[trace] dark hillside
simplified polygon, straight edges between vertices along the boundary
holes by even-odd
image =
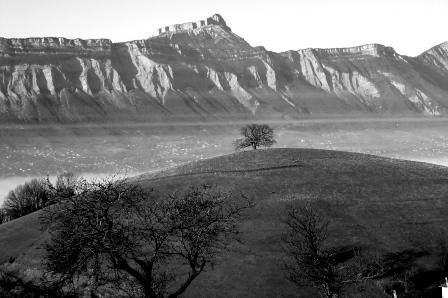
[[[154,187],[162,192],[171,192],[192,184],[205,183],[228,187],[234,194],[243,193],[255,200],[256,206],[241,223],[241,244],[235,244],[230,253],[198,279],[187,292],[188,297],[297,297],[296,290],[286,279],[282,267],[283,257],[281,241],[285,228],[279,219],[288,206],[302,204],[306,201],[313,201],[331,219],[330,232],[331,244],[347,247],[365,247],[369,252],[384,256],[389,255],[389,261],[399,268],[411,268],[412,264],[420,264],[422,289],[438,281],[436,259],[427,255],[439,244],[440,234],[446,231],[448,199],[448,168],[427,164],[345,152],[302,149],[274,149],[242,152],[192,163],[158,173],[134,177],[146,187]],[[39,252],[36,248],[41,242],[36,213],[22,219],[0,226],[0,238],[5,245],[0,246],[0,260],[5,261],[11,256],[17,257],[17,262],[34,265]],[[304,290],[299,297],[309,297],[314,295]],[[431,272],[430,280],[425,281],[426,272]]]

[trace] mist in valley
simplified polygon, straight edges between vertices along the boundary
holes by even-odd
[[[242,123],[225,124],[221,123],[204,123],[200,124],[181,124],[168,126],[149,124],[98,125],[32,126],[9,126],[0,128],[0,205],[8,192],[20,184],[33,178],[49,176],[53,177],[64,172],[71,172],[89,179],[100,178],[117,173],[130,177],[142,173],[159,170],[196,160],[227,154],[234,152],[232,143],[238,136]],[[275,147],[309,148],[348,151],[432,163],[448,167],[448,119],[440,118],[430,119],[426,118],[410,119],[319,119],[289,122],[283,121],[268,122],[274,127],[277,143]]]

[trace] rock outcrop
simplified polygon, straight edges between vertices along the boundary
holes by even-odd
[[[163,27],[159,28],[154,35],[160,35],[164,33],[174,33],[187,30],[201,29],[207,26],[211,26],[215,25],[220,26],[224,28],[229,31],[231,31],[231,30],[227,25],[225,21],[220,14],[216,14],[211,17],[207,18],[206,20],[202,20],[194,22],[189,22],[181,24],[177,24]]]
[[[220,15],[214,15],[206,20],[164,27],[158,30],[156,35],[146,40],[114,43],[107,39],[91,40],[56,38],[0,39],[0,122],[42,122],[116,121],[219,120],[232,118],[294,118],[303,115],[326,113],[342,114],[355,113],[380,113],[437,115],[446,114],[448,110],[448,43],[439,45],[414,58],[398,54],[392,48],[377,44],[349,48],[327,49],[309,49],[279,53],[271,52],[262,47],[253,47],[242,38],[232,32]]]

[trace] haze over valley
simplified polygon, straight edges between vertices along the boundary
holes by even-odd
[[[34,177],[54,176],[64,172],[72,172],[79,175],[93,177],[97,176],[101,177],[117,173],[129,176],[140,173],[158,170],[193,161],[235,152],[232,144],[237,135],[242,122],[232,124],[218,123],[159,125],[144,123],[119,123],[112,125],[39,125],[35,126],[21,125],[0,126],[0,157],[0,200],[17,185]],[[336,118],[334,119],[312,119],[301,121],[272,121],[277,141],[276,147],[289,148],[309,148],[337,150],[372,154],[381,156],[427,162],[448,166],[448,120],[441,118],[362,119],[358,118]]]

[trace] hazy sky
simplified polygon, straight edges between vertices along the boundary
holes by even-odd
[[[371,43],[379,43],[392,46],[400,53],[412,56],[440,43],[448,41],[448,0],[307,0],[223,0],[217,1],[201,0],[45,0],[0,0],[0,37],[8,37],[61,36],[69,38],[109,38],[116,42],[146,38],[159,27],[167,25],[203,19],[215,13],[220,13],[234,32],[247,40],[252,46],[263,45],[269,50],[278,51],[294,50],[311,47],[343,47]]]

